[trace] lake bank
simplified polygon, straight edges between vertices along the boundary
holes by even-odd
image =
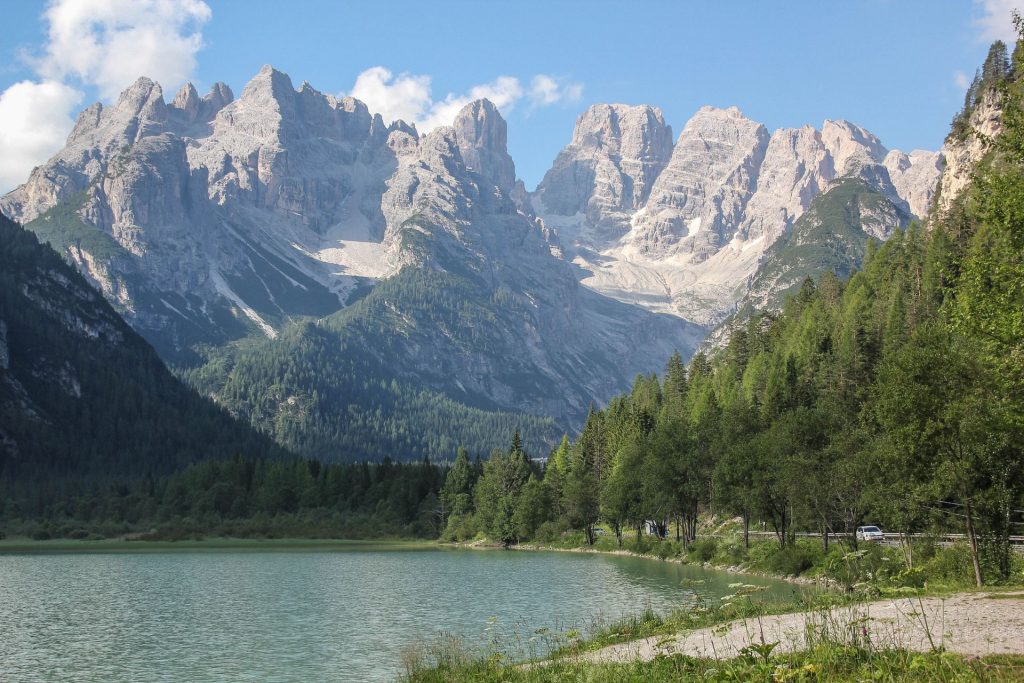
[[[661,557],[654,554],[638,552],[624,548],[612,549],[605,549],[593,547],[560,547],[526,543],[506,547],[489,541],[475,541],[462,543],[440,543],[440,545],[477,550],[505,550],[531,552],[558,552],[630,557],[640,559],[674,564],[753,578],[777,580],[797,585],[831,590],[837,588],[834,582],[825,577],[811,577],[756,571],[737,565],[717,565],[709,562],[695,563],[681,557]]]
[[[394,539],[380,540],[306,539],[300,538],[258,539],[213,537],[205,539],[172,541],[162,540],[124,539],[83,540],[67,539],[42,540],[24,539],[0,539],[0,553],[52,553],[129,552],[219,551],[332,551],[358,549],[405,550],[438,548],[438,543],[431,541]]]

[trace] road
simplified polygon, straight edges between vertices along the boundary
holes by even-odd
[[[943,534],[939,535],[929,534],[909,534],[910,538],[914,540],[932,540],[943,546],[950,546],[957,542],[967,541],[966,534]],[[898,533],[889,533],[884,533],[885,540],[883,541],[886,545],[895,546],[900,544],[902,535]],[[1024,552],[1024,536],[1010,536],[1010,542],[1018,552]],[[776,533],[769,531],[753,531],[749,532],[751,537],[764,538],[776,538]],[[822,534],[815,532],[799,532],[794,535],[798,538],[805,538],[822,539]],[[853,534],[839,533],[829,533],[829,539],[848,539]]]

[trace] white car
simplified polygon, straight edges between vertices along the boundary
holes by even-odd
[[[884,541],[884,533],[878,526],[859,526],[856,531],[856,537],[858,541]]]

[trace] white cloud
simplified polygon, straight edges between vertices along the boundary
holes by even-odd
[[[46,160],[61,148],[73,125],[72,110],[85,96],[82,88],[95,87],[103,99],[112,99],[140,76],[149,76],[167,88],[175,87],[188,78],[196,65],[196,53],[204,46],[200,29],[213,13],[203,0],[53,0],[41,17],[48,24],[47,41],[37,56],[27,59],[40,80],[16,83],[0,94],[0,192],[5,192],[26,179],[32,168]]]
[[[970,81],[967,76],[963,71],[957,70],[953,74],[953,80],[956,86],[960,89],[966,91],[970,84]]]
[[[582,84],[574,83],[561,83],[553,77],[543,74],[535,75],[531,83],[530,98],[536,106],[545,106],[561,102],[572,103],[581,99],[583,88]]]
[[[1011,45],[1016,41],[1016,33],[1011,18],[1011,12],[1024,5],[1021,0],[974,0],[976,7],[982,14],[973,22],[979,31],[978,39],[985,42],[990,42],[1001,39]]]
[[[196,66],[195,54],[204,46],[199,28],[211,18],[211,9],[201,0],[58,0],[49,6],[43,16],[49,25],[47,47],[36,67],[42,76],[56,80],[74,77],[86,84],[96,86],[105,100],[113,98],[140,76],[145,75],[167,87],[177,86],[186,79]]]
[[[399,119],[409,122],[418,121],[431,105],[431,78],[427,76],[416,76],[405,74],[395,77],[390,70],[380,66],[376,66],[368,69],[359,74],[352,89],[348,94],[366,103],[370,109],[390,122]]]
[[[467,104],[478,99],[488,99],[504,114],[511,110],[515,104],[523,95],[523,89],[518,79],[506,76],[501,76],[491,83],[475,86],[466,94],[458,96],[449,93],[442,101],[433,103],[424,117],[417,121],[417,128],[425,132],[444,125],[451,125],[459,111]]]
[[[22,81],[7,88],[0,96],[0,192],[11,188],[24,181],[33,167],[44,161],[62,146],[74,123],[71,114],[73,107],[81,101],[82,93],[64,84],[53,81],[40,82]]]
[[[528,91],[517,77],[501,76],[489,83],[474,86],[464,94],[449,93],[443,98],[434,100],[431,90],[432,79],[429,75],[395,74],[384,67],[375,66],[360,73],[352,89],[348,94],[366,103],[370,110],[381,115],[388,122],[400,119],[415,124],[420,132],[427,132],[439,126],[451,124],[459,110],[473,100],[487,98],[506,115],[523,97],[528,97],[533,106],[547,106],[561,102],[574,102],[582,96],[582,86],[578,84],[563,84],[549,76],[541,74],[534,77]]]

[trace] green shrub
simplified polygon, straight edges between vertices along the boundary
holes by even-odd
[[[692,561],[704,563],[709,562],[715,557],[718,551],[718,544],[716,540],[712,538],[702,538],[693,542],[689,552],[689,556]]]
[[[717,552],[713,559],[716,563],[721,564],[737,565],[747,561],[748,555],[747,549],[744,545],[741,537],[730,536],[717,542]]]
[[[824,556],[820,545],[812,541],[799,541],[781,550],[775,543],[769,541],[752,546],[749,555],[751,567],[772,573],[788,575],[800,575],[820,562]]]
[[[537,529],[533,540],[539,543],[548,544],[556,543],[561,537],[564,530],[564,526],[554,521],[546,521],[540,525]]]
[[[959,542],[951,546],[938,550],[933,557],[923,565],[923,570],[929,581],[956,586],[964,586],[973,584],[974,580],[970,550],[966,542]]]
[[[448,523],[441,536],[441,540],[450,542],[453,541],[461,542],[469,540],[475,537],[478,529],[475,516],[471,514],[454,514],[449,518]]]
[[[677,557],[680,553],[680,545],[672,541],[665,540],[660,542],[654,547],[653,554],[659,558],[665,560],[671,557]]]
[[[625,538],[624,547],[627,549],[640,554],[649,554],[653,551],[655,543],[658,543],[657,539],[647,535],[642,535],[638,541],[634,534]]]

